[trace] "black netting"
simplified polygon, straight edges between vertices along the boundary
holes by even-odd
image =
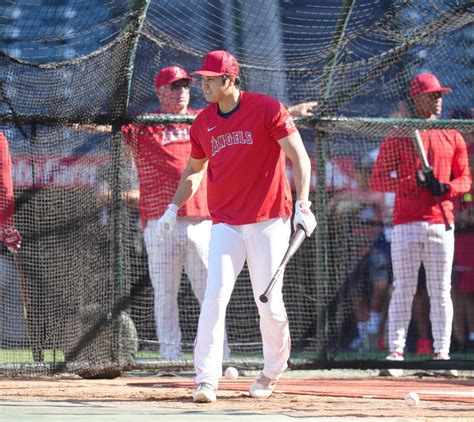
[[[126,367],[182,367],[191,365],[199,311],[200,289],[186,267],[176,269],[181,280],[177,294],[181,355],[169,358],[160,353],[153,307],[157,301],[151,281],[142,223],[134,194],[168,165],[163,156],[138,158],[137,141],[155,126],[174,124],[167,132],[170,138],[193,121],[194,116],[159,115],[154,78],[161,68],[177,64],[191,71],[199,68],[203,55],[213,49],[227,49],[239,60],[243,90],[267,93],[289,106],[308,101],[319,102],[311,117],[296,118],[312,163],[311,196],[319,223],[316,235],[308,239],[286,269],[284,293],[292,334],[292,365],[379,365],[385,360],[387,340],[385,319],[393,278],[389,249],[393,222],[393,194],[371,190],[370,179],[382,140],[393,135],[413,136],[413,130],[455,129],[463,134],[471,152],[474,145],[472,51],[474,19],[469,0],[400,1],[219,1],[112,1],[92,2],[77,0],[51,1],[0,1],[0,119],[12,156],[15,197],[15,223],[23,238],[17,262],[5,249],[0,259],[2,277],[0,335],[0,368],[24,374],[73,371],[82,375],[113,374]],[[453,277],[453,296],[456,312],[451,348],[454,357],[470,370],[473,355],[460,352],[468,343],[465,324],[471,312],[464,296],[474,276],[469,263],[474,255],[471,199],[465,195],[457,205],[456,248]],[[261,365],[261,337],[247,268],[237,281],[227,313],[226,330],[233,363],[245,366]],[[438,121],[419,120],[407,92],[413,76],[423,72],[432,72],[454,92],[444,96],[443,112]],[[424,365],[415,345],[421,330],[412,319],[406,348],[414,365]],[[177,185],[170,176],[150,191],[154,202],[166,201]],[[371,308],[375,287],[366,282],[375,266],[382,278],[376,311]],[[191,87],[190,109],[199,110],[206,105],[197,80]],[[370,336],[360,337],[361,322],[368,322],[370,310],[379,314],[377,328],[369,327]],[[133,121],[134,137],[124,128]],[[25,315],[25,287],[29,298]],[[185,144],[179,154],[189,154]]]

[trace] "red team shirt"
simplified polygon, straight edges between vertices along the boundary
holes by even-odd
[[[160,125],[153,126],[131,124],[123,127],[122,131],[126,142],[130,145],[137,169],[140,194],[139,211],[144,229],[148,220],[160,218],[167,206],[171,202],[183,171],[188,161],[191,150],[189,135],[190,126],[186,124]],[[205,179],[196,193],[179,211],[178,216],[209,218],[206,195],[206,181]],[[188,110],[188,114],[196,114],[200,111]],[[161,113],[160,109],[155,113]]]
[[[421,168],[421,162],[416,153],[410,138],[402,137],[386,138],[381,144],[379,154],[372,173],[371,186],[372,190],[387,192],[395,192],[395,200],[393,220],[395,225],[419,221],[426,221],[432,223],[443,223],[441,212],[431,192],[426,188],[419,187],[416,182],[416,171]],[[452,199],[469,190],[472,182],[469,167],[467,148],[463,138],[456,130],[428,130],[420,132],[429,163],[439,181],[449,185],[450,191],[447,195],[440,197],[448,220],[451,224],[454,222],[453,205]]]
[[[190,133],[192,146],[191,155],[194,159],[208,158],[208,201],[210,213],[213,223],[225,223],[233,225],[249,224],[279,217],[292,215],[292,196],[286,174],[285,155],[277,141],[292,134],[297,131],[293,120],[283,105],[271,97],[257,93],[241,92],[239,109],[226,119],[219,115],[217,103],[211,104],[200,113],[193,124]]]
[[[0,226],[13,225],[14,201],[12,174],[12,170],[11,155],[10,157],[8,142],[4,134],[0,131]]]

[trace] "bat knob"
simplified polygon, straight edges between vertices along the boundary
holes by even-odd
[[[265,294],[261,294],[259,298],[260,302],[265,303],[267,303],[268,302],[268,298]]]

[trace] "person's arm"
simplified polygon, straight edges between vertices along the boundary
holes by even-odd
[[[448,197],[453,198],[457,197],[465,193],[470,191],[472,184],[472,177],[470,170],[467,147],[464,139],[460,133],[456,133],[456,144],[452,166],[452,178],[449,182],[449,190]]]
[[[81,124],[77,123],[70,126],[73,127],[71,128],[78,130],[80,129],[85,130],[92,132],[105,133],[111,133],[112,131],[112,127],[111,125],[107,125],[87,124]]]
[[[135,188],[134,188],[122,193],[122,200],[129,206],[133,208],[138,209],[139,207],[140,194],[139,189]]]
[[[305,148],[299,132],[295,132],[292,134],[283,138],[278,141],[283,150],[292,163],[293,178],[295,183],[296,191],[296,200],[301,200],[308,201],[311,173],[311,165],[310,160]]]
[[[196,192],[206,172],[208,164],[208,158],[198,159],[190,158],[181,176],[180,181],[172,201],[172,204],[176,205],[179,208],[185,204]]]
[[[121,193],[121,201],[131,208],[138,209],[139,207],[140,193],[138,188],[132,188],[128,190]],[[97,195],[97,204],[101,207],[109,206],[112,200],[112,192],[108,184],[103,184]]]
[[[394,180],[391,173],[396,171],[396,162],[395,164],[396,157],[390,160],[390,156],[393,155],[389,147],[389,140],[383,140],[380,146],[378,155],[371,174],[370,185],[371,190],[381,192],[395,192],[396,188],[394,185]]]
[[[313,116],[313,112],[316,107],[317,107],[318,103],[319,102],[314,101],[312,102],[305,102],[297,104],[287,107],[288,112],[294,117],[302,117]]]
[[[299,132],[295,132],[292,134],[283,138],[278,141],[283,150],[292,163],[292,169],[296,190],[296,195],[295,212],[293,220],[294,229],[299,225],[303,226],[306,232],[307,236],[310,236],[316,227],[317,223],[314,214],[310,211],[311,203],[308,199],[309,195],[311,172],[311,165],[310,160],[305,148]]]
[[[0,132],[0,226],[4,228],[9,227],[14,225],[14,196],[13,191],[12,168],[12,163],[7,138]]]
[[[21,243],[21,236],[19,232],[15,227],[14,222],[14,199],[12,173],[12,163],[7,139],[1,131],[0,134],[0,223],[2,239],[3,242],[10,252],[15,253],[19,250]]]
[[[393,192],[398,195],[405,195],[410,194],[419,188],[416,181],[416,170],[405,175],[400,175],[401,171],[402,161],[406,161],[408,156],[401,154],[401,150],[405,148],[412,148],[410,140],[405,138],[388,138],[382,141],[378,155],[371,174],[370,185],[371,190],[381,192]],[[413,149],[413,157],[415,153]]]
[[[208,158],[198,159],[190,158],[181,176],[180,181],[172,201],[168,206],[161,218],[159,219],[157,233],[158,238],[163,241],[166,235],[173,230],[176,223],[177,215],[179,208],[185,204],[196,192],[206,172],[208,164]]]

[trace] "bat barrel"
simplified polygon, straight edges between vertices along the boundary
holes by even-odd
[[[301,245],[306,237],[306,233],[301,225],[299,226],[295,232],[290,240],[288,248],[279,266],[265,291],[259,298],[260,302],[264,303],[268,303],[268,296],[271,291],[283,272],[287,263],[295,253]]]

